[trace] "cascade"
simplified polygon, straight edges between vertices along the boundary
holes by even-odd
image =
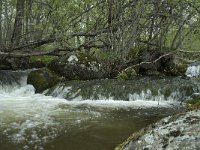
[[[191,64],[190,65],[187,69],[186,74],[188,77],[196,77],[200,75],[200,62],[196,62]]]
[[[34,86],[26,84],[27,74],[31,71],[0,71],[0,148],[5,150],[14,149],[16,146],[20,149],[44,149],[50,143],[62,135],[65,140],[63,147],[73,147],[84,140],[79,137],[83,137],[82,132],[84,133],[84,139],[95,142],[97,140],[96,144],[103,142],[107,138],[107,134],[101,135],[101,133],[105,133],[105,129],[108,130],[114,123],[119,125],[112,128],[117,130],[127,129],[131,126],[135,126],[135,124],[140,122],[140,127],[145,126],[149,123],[158,119],[162,116],[165,116],[179,109],[179,103],[178,99],[184,100],[184,98],[189,96],[193,93],[198,93],[199,91],[198,84],[189,80],[185,80],[180,78],[172,79],[173,78],[165,79],[143,78],[131,81],[105,80],[81,81],[72,81],[60,84],[40,94],[35,92]],[[119,132],[113,131],[113,137],[126,138],[129,134],[133,132],[133,128],[123,137],[116,134]],[[98,136],[91,139],[90,130],[94,130],[96,134],[103,137],[98,140]],[[94,147],[86,147],[89,145],[85,145],[85,149],[94,149]],[[78,139],[75,143],[71,139]],[[89,133],[85,135],[85,130]],[[102,132],[98,133],[101,128]],[[98,128],[93,128],[97,126]]]
[[[181,78],[170,78],[172,77],[159,78],[143,77],[141,78],[137,78],[134,80],[127,81],[115,80],[104,80],[82,81],[69,81],[65,83],[62,83],[44,92],[47,96],[48,95],[56,97],[64,98],[70,101],[98,100],[102,100],[109,101],[107,100],[118,101],[127,101],[132,102],[138,100],[142,100],[148,102],[157,102],[178,103],[183,101],[188,98],[194,93],[199,93],[199,84],[190,80],[186,80]]]

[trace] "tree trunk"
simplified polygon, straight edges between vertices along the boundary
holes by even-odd
[[[16,9],[16,15],[15,20],[14,27],[11,39],[12,47],[18,46],[20,43],[22,38],[22,34],[23,24],[24,14],[25,0],[17,0]]]
[[[12,14],[9,18],[9,7],[8,9],[9,5],[7,0],[4,0],[4,11],[5,9],[4,15],[5,19],[3,24],[4,28],[3,32],[4,44],[6,48],[10,43],[11,35],[11,30],[10,32],[12,21],[11,22],[12,18]],[[12,12],[14,11],[10,12],[10,13],[14,13]]]
[[[0,1],[0,46],[3,47],[2,44],[3,44],[2,39],[3,39],[2,26],[3,19],[2,18],[2,4],[3,6],[2,1]]]
[[[32,17],[31,19],[32,15],[31,17],[32,13],[32,0],[26,0],[26,6],[25,4],[26,8],[25,15],[25,20],[24,24],[25,24],[24,28],[25,38],[25,43],[28,43],[29,39],[30,41],[31,39],[30,35],[31,31],[32,28],[31,27],[31,23]]]

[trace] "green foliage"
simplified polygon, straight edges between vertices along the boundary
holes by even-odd
[[[177,72],[178,72],[183,75],[183,73],[184,75],[186,71],[188,67],[188,65],[186,64],[181,63],[183,64],[177,64],[176,67]]]
[[[29,61],[30,61],[30,63],[40,62],[46,64],[47,64],[56,59],[58,57],[54,56],[49,56],[43,55],[45,56],[32,56]]]
[[[126,80],[131,79],[137,75],[136,71],[135,71],[134,67],[130,67],[128,68],[127,68],[118,74],[117,79],[119,79]]]
[[[139,51],[146,48],[146,45],[144,44],[139,44],[129,50],[128,55],[128,57],[132,59],[133,58],[137,55]]]
[[[106,60],[104,61],[108,60],[111,60],[115,58],[115,56],[113,55],[114,54],[108,51],[105,51],[101,49],[95,48],[91,48],[90,52],[89,53],[89,54],[94,56],[95,57],[99,60],[103,61]]]
[[[143,46],[150,48],[153,46],[158,50],[165,50],[166,46],[170,50],[174,50],[178,48],[185,49],[183,50],[199,51],[200,43],[200,33],[199,29],[200,25],[199,10],[200,4],[200,0],[175,0],[161,1],[149,0],[147,4],[144,0],[138,1],[120,0],[116,1],[86,0],[46,0],[42,1],[25,1],[22,30],[21,44],[26,43],[30,43],[33,41],[39,41],[44,38],[52,36],[56,39],[53,44],[45,43],[44,46],[40,46],[40,49],[45,50],[57,47],[61,48],[78,49],[90,51],[89,54],[94,56],[98,59],[105,60],[115,59],[115,57],[126,59],[133,59],[134,57]],[[3,39],[1,43],[5,43],[5,47],[10,47],[9,43],[15,21],[16,11],[15,7],[17,0],[9,0],[7,1],[3,1],[2,13],[3,19],[1,23],[2,29],[0,33]],[[103,50],[99,48],[90,48],[100,46],[96,43],[101,43]],[[188,19],[187,17],[191,15]]]
[[[129,78],[126,72],[122,71],[122,72],[118,74],[117,79],[126,80],[130,79]]]
[[[187,36],[183,42],[183,49],[185,49],[189,51],[199,51],[200,49],[200,28],[199,26],[199,30],[196,30],[193,32],[188,36]]]

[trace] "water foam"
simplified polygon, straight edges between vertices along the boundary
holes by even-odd
[[[56,90],[59,97],[47,96],[43,94],[36,94],[33,86],[26,84],[27,77],[23,75],[20,80],[7,85],[3,84],[0,87],[0,144],[3,136],[7,138],[14,143],[18,144],[25,143],[23,150],[24,149],[31,149],[31,146],[37,147],[34,149],[42,149],[45,143],[59,135],[60,132],[63,132],[63,128],[67,132],[68,127],[75,126],[85,121],[101,117],[105,110],[111,109],[114,110],[122,109],[126,110],[135,109],[155,107],[171,107],[171,102],[165,101],[163,95],[161,94],[154,98],[150,90],[133,95],[129,94],[129,101],[121,100],[114,100],[112,96],[110,99],[99,96],[100,100],[87,99],[89,100],[81,100],[81,97],[75,99],[71,101],[64,99],[62,93],[69,92],[71,88],[60,87]]]
[[[35,94],[35,90],[32,85],[28,85],[17,88],[12,88],[11,92],[6,90],[0,93],[0,144],[2,141],[1,137],[5,137],[14,143],[19,144],[26,143],[26,147],[31,150],[31,146],[37,146],[36,150],[37,149],[41,148],[45,143],[54,138],[61,132],[62,128],[67,128],[67,126],[75,126],[75,125],[92,118],[98,117],[101,115],[96,112],[87,112],[73,109],[68,103],[65,99],[52,97],[53,96],[46,96],[42,94]]]
[[[195,64],[191,64],[187,69],[186,74],[188,77],[195,77],[200,75],[200,64],[196,63]]]

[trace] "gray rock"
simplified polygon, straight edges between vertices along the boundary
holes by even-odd
[[[157,123],[153,126],[149,127],[150,128],[146,130],[143,135],[142,135],[138,138],[134,140],[129,140],[131,141],[127,144],[123,146],[122,150],[140,150],[144,149],[153,150],[159,150],[163,149],[170,150],[196,150],[200,149],[200,110],[195,110],[185,113],[186,114],[177,115],[173,117],[168,117],[163,119]]]

